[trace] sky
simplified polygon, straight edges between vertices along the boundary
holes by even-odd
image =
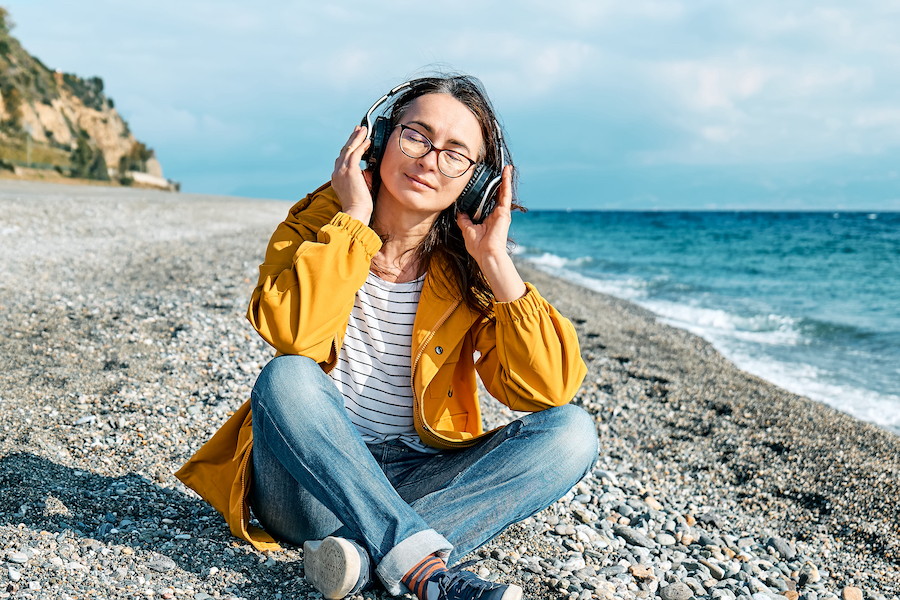
[[[553,0],[454,4],[402,0],[381,2],[182,0],[127,1],[5,0],[20,42],[51,68],[104,79],[106,90],[138,139],[155,149],[166,176],[182,183],[182,191],[297,200],[329,179],[337,153],[369,106],[392,86],[434,67],[466,72],[482,79],[502,119],[520,177],[520,199],[534,209],[900,210],[900,1],[780,1]]]

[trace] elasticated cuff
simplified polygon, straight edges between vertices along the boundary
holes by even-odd
[[[320,236],[329,227],[335,227],[341,229],[349,235],[353,241],[357,241],[362,244],[366,252],[370,257],[375,255],[381,248],[382,242],[378,235],[370,228],[365,224],[347,214],[339,211],[331,220],[329,224],[323,227],[318,234]]]
[[[498,322],[512,323],[529,317],[545,309],[546,302],[532,284],[525,282],[527,290],[524,296],[515,300],[508,302],[494,302],[495,314]]]

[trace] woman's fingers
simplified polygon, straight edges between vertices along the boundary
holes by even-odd
[[[364,152],[366,148],[370,145],[370,141],[366,137],[367,128],[357,125],[347,142],[342,148],[336,162],[342,161],[347,162],[352,160],[354,154]]]
[[[504,169],[502,175],[501,184],[498,193],[497,205],[506,209],[507,210],[511,211],[512,197],[512,165],[507,165]]]

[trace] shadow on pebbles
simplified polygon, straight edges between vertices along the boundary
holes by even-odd
[[[230,535],[221,517],[171,475],[245,399],[271,352],[246,323],[244,313],[269,234],[288,211],[288,203],[170,194],[138,190],[0,182],[0,491],[0,598],[319,598],[304,580],[301,549],[261,554]],[[591,292],[520,265],[523,275],[576,324],[589,373],[574,402],[595,416],[601,450],[594,470],[559,501],[467,557],[467,567],[487,579],[521,583],[528,598],[615,598],[805,600],[896,598],[900,589],[899,438],[738,371],[702,339],[657,323],[653,315],[629,303]],[[515,418],[509,410],[490,399],[485,402],[486,427]],[[383,592],[369,591],[360,598],[387,598]]]

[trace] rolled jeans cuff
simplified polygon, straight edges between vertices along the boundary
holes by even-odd
[[[453,548],[447,539],[432,529],[427,529],[416,533],[402,541],[391,549],[375,569],[377,574],[390,594],[396,596],[409,591],[401,582],[401,579],[420,562],[426,557],[432,554],[436,554],[446,562]]]

